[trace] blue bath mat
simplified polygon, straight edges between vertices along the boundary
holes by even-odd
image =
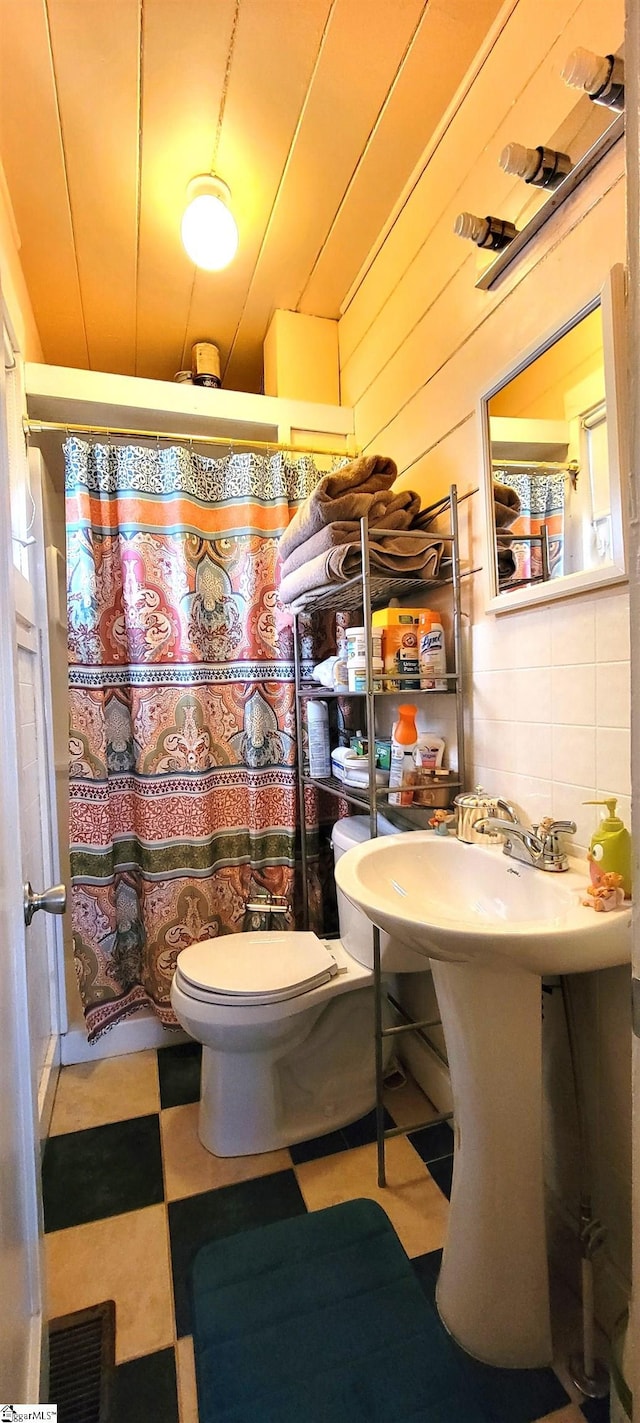
[[[364,1198],[212,1242],[199,1251],[192,1268],[194,1339],[200,1423],[379,1423],[486,1423],[452,1343],[445,1334],[383,1209]]]

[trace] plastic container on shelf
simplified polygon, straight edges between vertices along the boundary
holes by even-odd
[[[418,671],[417,624],[420,609],[389,605],[385,608],[375,610],[372,615],[373,629],[382,631],[382,654],[385,673],[396,673],[396,678],[385,676],[384,689],[389,690],[407,691],[419,689]]]
[[[341,657],[337,657],[334,666],[334,689],[337,691],[348,691],[348,664],[346,658]]]
[[[362,627],[351,627],[346,630],[346,645],[348,662],[366,656],[366,631],[363,625]],[[382,633],[381,629],[372,628],[372,634],[373,654],[374,658],[382,658]]]
[[[334,775],[348,785],[367,789],[370,785],[370,779],[368,757],[359,754],[351,748],[339,747],[333,750],[331,754],[332,771]],[[389,780],[389,771],[375,769],[375,785],[379,787],[385,787]]]
[[[351,693],[365,693],[367,689],[367,660],[364,656],[355,657],[347,659],[348,688]],[[373,677],[379,677],[383,669],[382,657],[373,657]]]
[[[395,690],[405,692],[419,689],[418,635],[416,622],[413,618],[410,623],[394,623],[384,627],[382,637],[383,660],[385,677],[384,686],[387,691]]]
[[[445,748],[445,743],[444,739],[427,732],[422,732],[418,734],[416,753],[416,766],[434,770],[442,766]]]
[[[395,625],[402,625],[409,626],[416,623],[424,608],[412,608],[395,605],[390,605],[385,608],[374,610],[372,614],[372,624],[374,628],[383,628]]]

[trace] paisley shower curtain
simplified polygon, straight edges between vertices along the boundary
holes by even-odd
[[[517,582],[540,578],[542,574],[541,544],[518,541],[517,534],[538,535],[544,523],[548,530],[550,578],[560,576],[564,573],[564,535],[566,482],[564,474],[559,473],[544,475],[534,469],[515,472],[507,469],[494,468],[493,476],[496,481],[514,490],[520,498],[520,514],[509,527],[509,544],[515,559],[515,570],[508,580]]]
[[[247,900],[260,889],[294,900],[296,820],[295,727],[291,624],[277,601],[277,542],[298,504],[308,495],[322,473],[309,457],[234,455],[214,461],[177,447],[161,449],[86,443],[74,437],[65,443],[70,703],[70,823],[73,937],[76,967],[90,1041],[139,1008],[151,1005],[164,1025],[175,1024],[168,993],[178,951],[190,941],[243,930]]]

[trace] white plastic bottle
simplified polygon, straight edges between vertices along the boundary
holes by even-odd
[[[314,699],[307,700],[308,759],[310,775],[319,778],[328,778],[331,774],[331,764],[328,703],[321,699]]]
[[[415,769],[415,756],[418,738],[415,720],[417,709],[415,705],[400,705],[399,710],[399,717],[392,730],[389,784],[389,805],[410,805],[413,799],[413,788],[403,789],[403,784],[409,783],[409,773]]]

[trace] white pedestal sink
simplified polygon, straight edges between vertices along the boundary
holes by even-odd
[[[456,1124],[456,1148],[448,1230],[436,1300],[443,1322],[465,1350],[490,1364],[508,1368],[544,1365],[552,1359],[543,1183],[541,1033],[541,974],[584,972],[630,961],[631,908],[599,914],[581,904],[588,882],[584,866],[574,861],[567,873],[548,873],[514,861],[495,846],[472,846],[429,832],[412,832],[367,842],[348,851],[335,865],[338,887],[381,928],[431,959],[448,1054]]]

